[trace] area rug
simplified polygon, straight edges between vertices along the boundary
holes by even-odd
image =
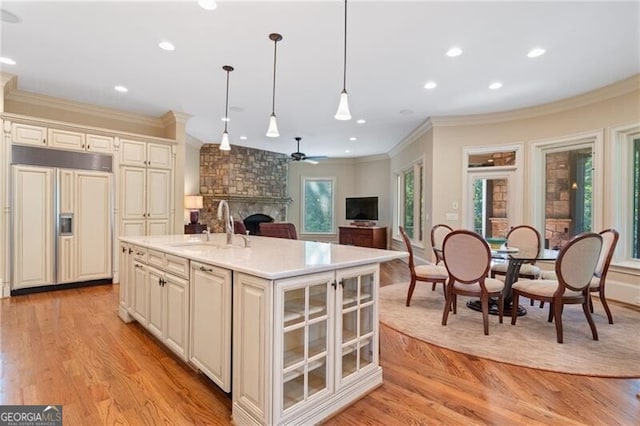
[[[598,341],[593,341],[590,329],[580,305],[565,305],[563,316],[564,344],[557,343],[555,325],[547,322],[548,304],[543,308],[529,306],[529,300],[521,298],[520,304],[526,306],[528,315],[519,317],[515,326],[510,324],[510,317],[505,317],[503,324],[499,324],[497,316],[489,316],[489,336],[483,335],[482,314],[466,307],[467,298],[458,296],[458,311],[456,315],[450,313],[446,327],[441,325],[444,302],[441,285],[436,291],[431,291],[431,285],[417,285],[409,308],[405,306],[408,282],[380,287],[380,322],[402,333],[434,345],[470,355],[515,365],[557,372],[603,377],[640,378],[640,312],[617,305],[610,304],[615,323],[610,325],[599,301],[594,299],[594,317],[599,337]]]

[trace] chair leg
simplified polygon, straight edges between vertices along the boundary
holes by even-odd
[[[554,313],[554,304],[555,303],[551,302],[550,303],[548,318],[548,322],[552,322],[553,321]]]
[[[457,314],[457,294],[453,294],[453,302],[452,300],[453,306],[452,308],[453,314]]]
[[[488,302],[488,294],[482,294],[481,296],[481,300],[482,312],[483,322],[484,334],[487,335],[489,334],[488,325],[488,309],[489,311]]]
[[[604,287],[601,286],[599,290],[599,297],[607,315],[609,324],[613,324],[613,322],[612,315],[605,297],[604,291]]]
[[[512,307],[517,306],[518,306],[519,300],[519,294],[517,291],[513,291],[512,300]],[[517,308],[515,309],[512,308],[511,320],[511,324],[514,325],[516,324],[517,316]]]
[[[498,301],[499,323],[501,324],[503,323],[504,305],[504,296],[502,292],[499,294]]]
[[[541,300],[540,303],[539,307],[542,309],[544,306],[544,300]]]
[[[445,305],[443,313],[442,324],[444,326],[446,326],[449,312],[451,308],[452,300],[453,297],[451,289],[449,286],[445,286],[445,296],[446,294],[445,301]]]
[[[588,301],[590,312],[592,313],[594,312],[593,303],[592,299],[590,294],[589,293]]]
[[[596,327],[590,312],[588,305],[588,300],[585,300],[582,305],[583,309],[584,312],[592,332],[593,340],[598,340],[598,336]]]
[[[436,282],[433,282],[432,285],[432,291],[435,291],[436,287]]]
[[[531,298],[530,301],[530,306],[534,306],[534,303],[535,299]]]
[[[416,281],[415,277],[412,277],[408,292],[407,296],[406,305],[408,308],[410,305],[410,301],[415,288],[416,282]]]
[[[562,302],[554,301],[556,302],[552,302],[554,313],[557,337],[558,343],[563,343],[563,337],[562,320],[561,315],[562,317]],[[582,305],[585,306],[587,305]]]

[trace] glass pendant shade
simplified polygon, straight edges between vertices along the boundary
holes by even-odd
[[[227,131],[223,132],[222,138],[219,149],[223,151],[230,151],[230,145]]]
[[[334,118],[338,120],[350,120],[352,117],[349,109],[348,100],[348,95],[346,91],[347,90],[343,90],[340,95],[340,99],[338,108]]]
[[[269,126],[267,131],[266,134],[267,137],[279,137],[279,133],[276,120],[276,116],[275,114],[271,114],[269,122]]]

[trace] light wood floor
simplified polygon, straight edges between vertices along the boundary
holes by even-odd
[[[0,300],[0,404],[63,404],[64,425],[135,424],[230,424],[231,399],[203,376],[192,370],[159,345],[151,336],[135,323],[126,325],[117,318],[118,286],[114,285],[27,295]],[[327,425],[488,424],[541,424],[640,425],[640,380],[596,378],[547,372],[508,365],[468,356],[421,342],[381,326],[381,363],[384,370],[384,385],[328,421]],[[406,265],[398,260],[382,266],[381,281],[383,285],[409,280]],[[441,327],[438,323],[424,327]]]

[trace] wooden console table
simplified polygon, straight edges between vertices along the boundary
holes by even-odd
[[[339,243],[341,244],[372,248],[387,249],[387,238],[386,227],[370,226],[339,226]]]
[[[195,223],[197,224],[185,224],[184,227],[184,234],[199,234],[208,229],[207,225],[205,224]]]

